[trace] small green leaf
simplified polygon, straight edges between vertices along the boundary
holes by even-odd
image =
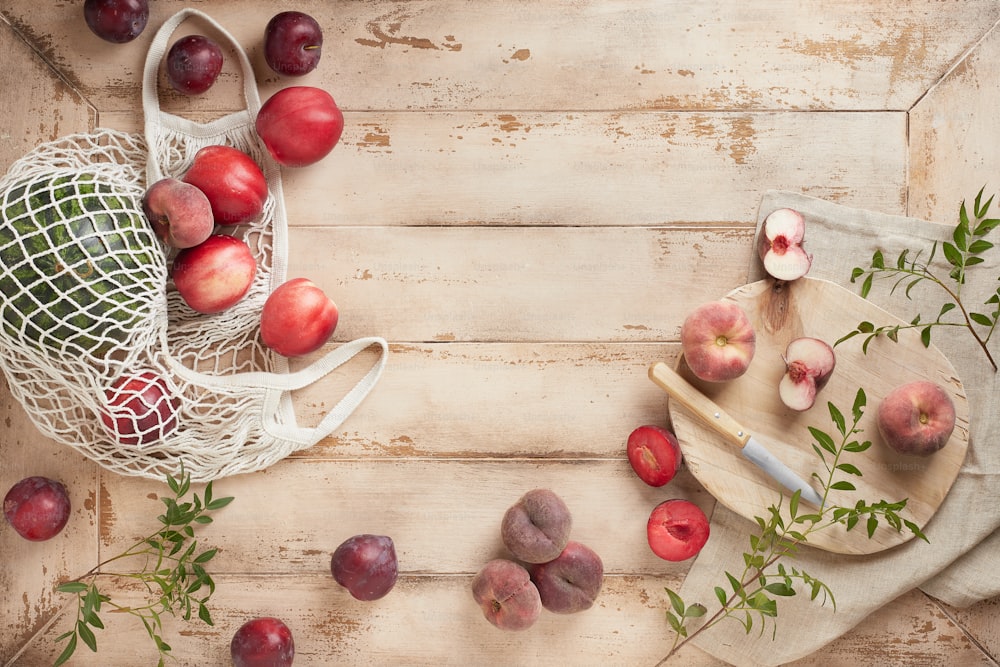
[[[957,249],[964,251],[968,250],[969,219],[963,204],[960,210],[960,223],[953,229],[953,240]]]
[[[726,571],[726,576],[734,592],[742,598],[745,599],[746,593],[742,585],[733,575]]]
[[[883,254],[880,250],[876,250],[873,255],[871,264],[872,268],[879,269],[884,269],[884,259]]]
[[[921,342],[925,348],[929,348],[931,341],[931,326],[927,326],[921,330],[920,335]]]
[[[833,490],[852,491],[857,490],[853,483],[841,480],[834,483],[829,488]]]
[[[914,522],[904,519],[903,522],[906,527],[917,537],[929,543],[929,540],[919,527]]]
[[[968,251],[974,254],[980,254],[994,247],[993,243],[987,241],[983,239],[979,239],[970,244]]]
[[[980,222],[973,233],[978,236],[982,236],[988,233],[998,226],[1000,226],[1000,219],[987,219]]]
[[[684,616],[686,618],[696,618],[704,616],[707,612],[707,608],[703,605],[699,603],[694,603],[688,607],[685,611]]]
[[[836,466],[836,469],[840,470],[848,474],[858,476],[862,476],[861,472],[855,465],[848,463],[841,463]]]
[[[819,429],[814,427],[809,427],[809,431],[816,440],[820,447],[832,454],[836,454],[836,446],[831,436]]]
[[[946,302],[942,306],[937,319],[940,320],[942,316],[956,307],[955,303]]]
[[[801,489],[794,491],[790,499],[789,508],[790,518],[795,519],[797,512],[801,495]]]
[[[862,284],[860,291],[861,298],[867,298],[871,290],[873,283],[874,275],[870,273],[866,277]]]
[[[846,452],[857,453],[863,452],[871,447],[871,441],[860,442],[854,441],[853,442],[846,444],[844,448]]]
[[[778,582],[776,583],[769,584],[764,588],[770,593],[780,596],[793,596],[796,594],[793,588],[782,582]]]
[[[985,184],[978,193],[975,199],[975,214],[977,218],[983,218],[988,211],[992,203],[994,197],[992,194],[984,204],[980,205],[981,198],[986,188]]]
[[[203,622],[210,626],[214,626],[214,623],[211,617],[208,607],[203,604],[204,603],[199,603],[198,616]]]
[[[678,616],[683,616],[685,608],[684,602],[680,596],[669,588],[665,588],[666,591],[670,600],[671,606]]]
[[[988,316],[981,313],[973,312],[969,314],[969,315],[972,320],[978,324],[985,326],[993,326],[993,320]]]
[[[88,585],[81,582],[73,581],[58,585],[56,590],[65,593],[81,593],[86,591],[90,588]]]
[[[714,592],[721,606],[725,609],[727,602],[727,594],[725,590],[721,587],[716,586],[714,589]]]
[[[959,268],[963,265],[963,256],[960,250],[953,244],[945,241],[942,245],[942,249],[946,260],[954,267]]]
[[[213,548],[203,552],[196,557],[193,562],[197,564],[202,564],[207,562],[213,558],[217,554],[218,550],[217,548]]]
[[[838,408],[832,402],[828,402],[828,409],[831,419],[835,424],[839,433],[843,435],[846,434],[846,424],[844,416]]]
[[[210,510],[218,510],[223,508],[230,504],[234,499],[234,497],[225,497],[212,500],[210,503],[206,502],[206,508]]]
[[[74,653],[77,646],[77,635],[74,633],[70,635],[68,643],[53,664],[53,667],[59,667],[67,662]]]
[[[867,525],[867,534],[869,539],[873,536],[876,529],[878,525],[878,520],[876,515],[872,514],[868,516]]]
[[[96,638],[94,634],[91,630],[82,620],[77,626],[77,633],[79,637],[87,646],[93,652],[97,653],[97,647]]]
[[[852,415],[855,421],[855,422],[859,421],[863,413],[863,411],[867,403],[867,399],[865,391],[860,386],[856,393],[854,401],[852,405]]]
[[[669,623],[674,632],[681,636],[686,636],[687,633],[685,628],[684,628],[680,619],[671,612],[666,612],[666,616]]]

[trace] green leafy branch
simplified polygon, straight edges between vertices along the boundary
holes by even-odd
[[[201,498],[195,492],[188,501],[184,499],[190,491],[190,477],[182,471],[179,479],[167,474],[166,480],[173,497],[162,497],[166,511],[157,517],[162,527],[116,556],[103,561],[82,576],[57,586],[57,591],[77,596],[77,610],[73,628],[56,638],[57,642],[68,641],[53,667],[67,663],[81,641],[92,651],[97,652],[95,629],[105,629],[99,613],[108,609],[115,613],[127,613],[140,619],[159,652],[158,666],[162,667],[171,647],[163,638],[162,614],[179,615],[186,621],[196,616],[208,625],[214,625],[206,603],[215,590],[215,583],[204,566],[216,556],[217,549],[198,550],[194,527],[211,523],[213,519],[208,513],[224,508],[232,501],[233,497],[213,498],[212,482],[207,483]],[[97,579],[102,576],[122,578],[140,582],[150,595],[149,603],[139,606],[120,605],[98,588]],[[142,568],[120,572],[105,569],[109,565],[137,558]]]
[[[672,607],[665,614],[674,636],[670,651],[658,664],[663,664],[683,645],[699,634],[727,618],[737,620],[748,634],[756,627],[763,634],[769,620],[778,616],[778,598],[794,596],[799,589],[808,592],[810,600],[830,601],[835,611],[836,601],[832,590],[820,580],[800,568],[785,565],[782,559],[794,559],[801,545],[807,543],[810,535],[838,524],[851,531],[863,521],[869,540],[883,521],[898,532],[905,528],[924,541],[928,540],[916,523],[900,517],[907,504],[907,499],[895,502],[880,501],[872,503],[860,500],[852,506],[827,505],[831,491],[856,491],[853,479],[863,475],[856,465],[844,460],[844,455],[864,452],[872,445],[870,440],[860,440],[858,424],[864,413],[866,394],[859,388],[853,403],[850,422],[832,402],[827,404],[838,438],[814,427],[808,428],[814,439],[813,449],[822,463],[825,474],[812,473],[823,488],[821,509],[806,509],[800,506],[801,491],[794,492],[788,500],[786,516],[783,495],[769,508],[766,517],[755,517],[758,531],[749,535],[749,548],[743,555],[743,570],[737,574],[725,572],[726,584],[713,588],[719,609],[692,632],[690,623],[707,615],[707,607],[700,603],[687,604],[674,590],[666,589]],[[771,639],[778,628],[774,625]]]
[[[901,250],[894,263],[887,264],[882,251],[876,251],[868,268],[855,267],[852,271],[851,283],[861,280],[860,292],[862,297],[868,296],[876,279],[887,279],[893,281],[890,294],[902,287],[906,297],[910,298],[911,289],[923,282],[930,282],[944,291],[947,297],[936,317],[930,321],[924,321],[919,313],[908,325],[876,325],[869,321],[862,321],[855,329],[836,341],[835,346],[855,336],[865,336],[862,347],[865,353],[873,340],[883,336],[896,343],[901,330],[918,329],[923,346],[930,346],[932,327],[965,327],[972,335],[996,372],[998,365],[987,346],[1000,320],[1000,286],[984,302],[986,312],[971,311],[961,299],[961,291],[969,268],[984,263],[983,254],[995,246],[984,238],[1000,224],[1000,219],[988,217],[994,196],[983,202],[984,187],[975,197],[971,219],[965,201],[960,205],[959,220],[952,234],[952,240],[933,244],[926,262],[921,261],[919,251],[911,255],[911,250]],[[929,269],[939,248],[950,269],[946,279]],[[953,311],[959,315],[959,319],[944,319]]]

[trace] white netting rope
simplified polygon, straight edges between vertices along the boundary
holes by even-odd
[[[42,433],[79,451],[117,473],[159,478],[183,467],[197,482],[262,469],[326,436],[347,417],[375,385],[384,366],[388,345],[380,338],[363,338],[342,345],[296,373],[289,373],[286,361],[265,348],[259,339],[259,312],[270,291],[285,279],[287,229],[279,169],[262,148],[252,122],[259,105],[251,68],[241,48],[220,26],[199,11],[187,8],[166,21],[149,52],[144,83],[145,137],[104,129],[43,144],[14,164],[0,182],[0,363],[12,392]],[[247,241],[258,260],[258,272],[249,293],[237,305],[218,315],[197,314],[185,304],[168,281],[169,251],[154,234],[141,209],[141,198],[152,178],[182,175],[200,147],[223,143],[247,152],[262,166],[270,191],[262,216],[248,224],[217,229]],[[155,74],[170,33],[189,16],[200,16],[233,42],[244,69],[247,109],[207,124],[197,124],[159,111]],[[369,371],[315,427],[296,426],[290,392],[316,381],[370,346],[378,346],[379,358]]]

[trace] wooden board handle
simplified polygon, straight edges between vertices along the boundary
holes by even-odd
[[[670,397],[701,418],[704,422],[728,441],[743,448],[750,436],[737,421],[675,371],[663,362],[654,362],[649,369],[649,378],[666,391]]]

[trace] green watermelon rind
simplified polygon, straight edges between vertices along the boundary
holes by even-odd
[[[91,175],[67,174],[36,177],[10,186],[0,203],[0,303],[4,335],[17,341],[48,350],[89,354],[102,358],[118,344],[126,343],[138,327],[150,318],[154,299],[163,288],[163,279],[157,269],[162,262],[157,241],[131,194],[122,193],[113,185]]]

